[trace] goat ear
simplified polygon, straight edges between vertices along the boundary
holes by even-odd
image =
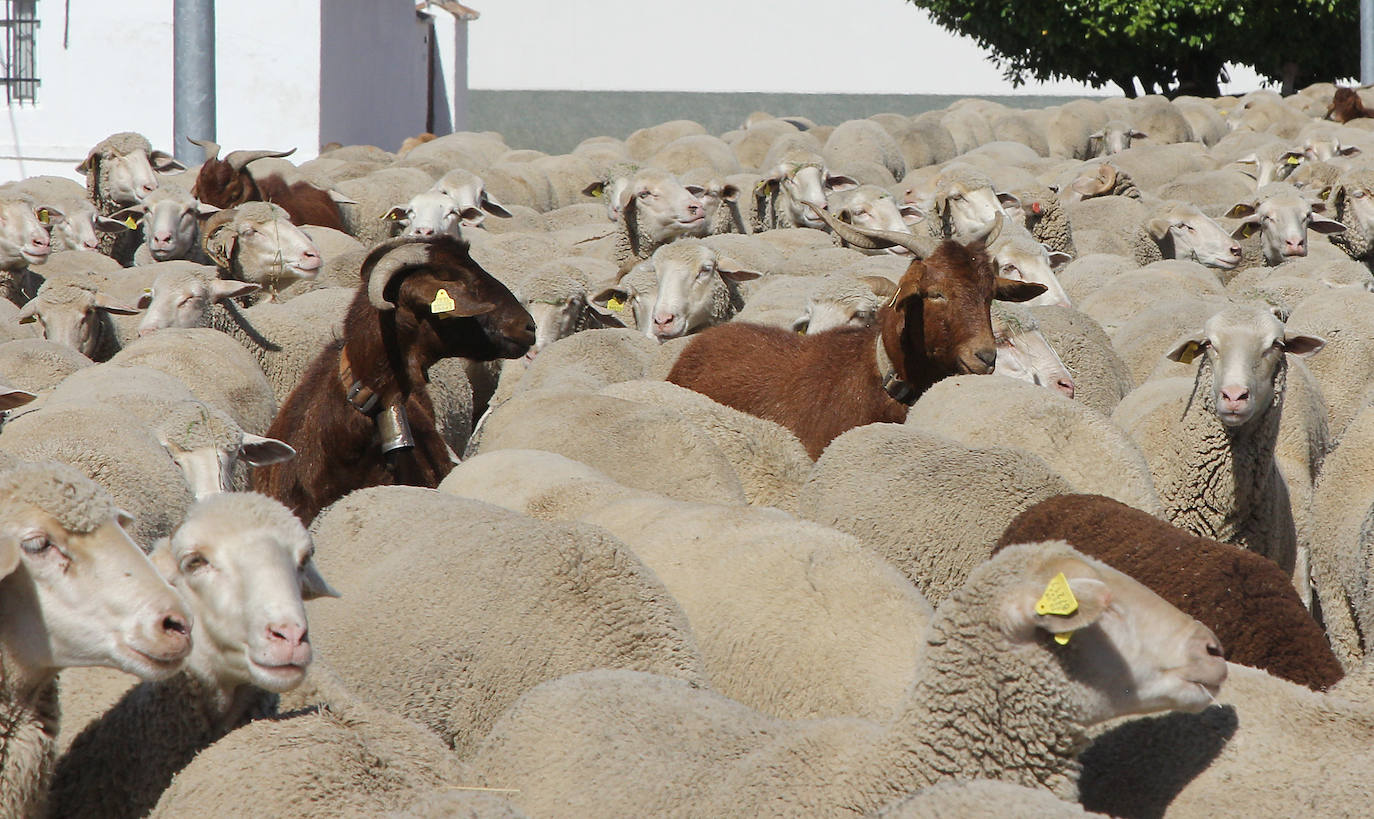
[[[510,218],[514,215],[508,211],[496,198],[483,191],[481,198],[480,205],[481,209],[492,215],[503,218]]]
[[[303,602],[323,597],[341,598],[341,594],[332,587],[323,577],[311,558],[307,560],[301,570],[301,595]]]
[[[994,299],[1011,302],[1023,302],[1033,299],[1047,291],[1047,287],[1039,283],[1018,281],[997,276],[994,281],[995,288]]]
[[[167,153],[159,150],[155,150],[149,153],[149,158],[150,164],[154,170],[163,173],[186,170],[186,166]]]
[[[1031,573],[1026,582],[1012,587],[1003,603],[1000,624],[1007,637],[1019,642],[1032,642],[1041,631],[1056,636],[1056,642],[1066,644],[1074,631],[1090,626],[1099,619],[1110,603],[1111,593],[1107,584],[1095,576],[1066,576],[1068,571],[1076,575],[1092,568],[1077,560],[1059,560]]]
[[[904,275],[887,305],[896,309],[901,310],[907,301],[920,294],[920,283],[923,276]]]
[[[1325,339],[1319,336],[1296,334],[1285,334],[1284,345],[1284,352],[1303,357],[1309,357],[1321,351],[1327,343]]]
[[[295,457],[296,451],[290,446],[282,441],[245,432],[242,437],[240,452],[242,460],[250,466],[258,467],[283,462]]]
[[[417,275],[413,274],[401,283],[400,298],[408,302],[417,315],[431,314],[445,318],[471,317],[485,314],[497,309],[499,305],[495,302],[473,297],[463,281],[440,280],[425,274]]]

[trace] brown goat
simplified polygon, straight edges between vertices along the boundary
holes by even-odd
[[[1065,540],[1076,549],[1134,577],[1174,605],[1212,629],[1226,647],[1228,660],[1265,670],[1274,675],[1322,691],[1342,678],[1344,670],[1332,651],[1323,630],[1304,607],[1287,574],[1271,560],[1236,546],[1196,536],[1148,514],[1104,496],[1071,494],[1052,497],[1025,510],[1006,528],[994,551],[1016,543]]]
[[[1374,116],[1364,106],[1356,90],[1348,87],[1337,87],[1332,102],[1328,109],[1327,118],[1339,123],[1344,123],[1356,119]]]
[[[995,277],[983,240],[979,238],[967,247],[945,240],[926,260],[916,259],[909,265],[888,305],[879,310],[876,327],[837,329],[806,337],[778,328],[731,322],[701,332],[684,348],[667,379],[734,408],[779,423],[796,434],[814,460],[833,439],[849,429],[874,422],[903,422],[912,403],[937,380],[956,373],[991,373],[997,357],[989,312],[991,300],[1026,301],[1044,292],[1045,286]]]
[[[276,417],[270,433],[297,450],[295,460],[257,471],[253,488],[285,503],[307,524],[325,506],[353,490],[373,485],[398,484],[435,487],[451,469],[450,451],[436,429],[432,402],[427,390],[427,370],[440,359],[459,356],[480,361],[521,357],[535,341],[535,326],[529,314],[507,288],[472,260],[466,243],[449,237],[429,239],[409,237],[387,241],[373,249],[361,266],[362,284],[344,317],[343,338],[327,346],[313,362]]]
[[[343,231],[343,222],[338,206],[330,192],[302,180],[289,182],[276,173],[265,174],[262,178],[256,178],[246,169],[249,163],[258,159],[289,156],[295,149],[284,152],[262,151],[235,151],[218,160],[219,145],[209,141],[190,140],[205,149],[206,157],[191,191],[200,202],[224,209],[236,207],[250,201],[272,202],[287,211],[293,224],[323,226]]]

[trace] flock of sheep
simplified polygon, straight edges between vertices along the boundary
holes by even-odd
[[[1353,92],[1324,84],[1292,96],[1081,100],[1037,111],[971,99],[913,117],[889,112],[832,126],[760,114],[719,137],[686,120],[584,142],[566,156],[508,147],[495,133],[422,134],[397,150],[337,145],[296,166],[280,151],[206,151],[189,170],[133,132],[104,139],[80,167],[88,186],[42,176],[0,188],[0,816],[1070,816],[1363,815],[1374,802],[1374,429],[1374,129]]]

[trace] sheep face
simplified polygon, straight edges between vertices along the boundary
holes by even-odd
[[[865,229],[901,232],[910,232],[910,226],[923,220],[924,216],[914,204],[897,202],[889,192],[876,186],[864,185],[857,188],[832,194],[827,201],[828,209],[840,219]],[[882,252],[898,255],[910,255],[910,250],[899,245],[895,245]]]
[[[1031,652],[1049,651],[1077,688],[1072,697],[1087,725],[1122,716],[1176,709],[1198,713],[1213,702],[1228,674],[1221,644],[1211,631],[1127,575],[1072,551],[1060,543],[1060,549],[1045,549],[1039,544],[1013,547],[1028,564],[1019,581],[1002,593],[997,621],[1015,651],[1025,654],[1030,662],[1045,661]]]
[[[1202,353],[1211,372],[1213,397],[1216,416],[1226,427],[1239,428],[1261,415],[1272,405],[1275,393],[1275,379],[1285,353],[1307,357],[1319,352],[1326,342],[1321,338],[1287,332],[1282,321],[1271,311],[1260,308],[1233,307],[1212,316],[1199,332],[1180,339],[1166,355],[1171,360],[1189,363]]]
[[[299,279],[313,279],[323,264],[317,248],[308,236],[290,221],[286,213],[278,207],[261,203],[249,203],[236,209],[222,211],[207,223],[204,247],[208,255],[223,269],[238,273],[242,279],[277,288],[284,287]]]
[[[1374,191],[1367,185],[1358,183],[1337,185],[1330,195],[1334,205],[1349,230],[1353,230],[1361,234],[1367,244],[1374,239]]]
[[[1160,248],[1163,257],[1195,261],[1207,267],[1226,270],[1234,269],[1242,260],[1242,249],[1222,227],[1195,207],[1182,203],[1173,203],[1145,224],[1145,228]]]
[[[1303,150],[1286,150],[1281,152],[1267,151],[1255,152],[1237,160],[1237,164],[1254,165],[1253,170],[1244,170],[1243,172],[1254,177],[1258,189],[1274,182],[1286,180],[1302,163],[1306,158]]]
[[[1133,140],[1146,138],[1146,134],[1135,129],[1129,123],[1119,120],[1112,120],[1107,123],[1102,130],[1091,134],[1089,138],[1089,157],[1109,156],[1121,153],[1130,148]]]
[[[966,242],[977,236],[986,235],[998,216],[1005,213],[1003,205],[1013,208],[1019,207],[1019,199],[1012,194],[995,192],[990,186],[974,188],[958,181],[942,185],[938,193],[935,208],[942,216],[946,235],[962,242]]]
[[[138,304],[145,311],[137,329],[141,337],[161,329],[172,328],[188,329],[204,326],[209,311],[213,303],[250,294],[260,289],[258,284],[193,275],[177,272],[161,273]]]
[[[469,172],[459,169],[447,174],[436,183],[432,191],[448,197],[460,219],[461,227],[480,227],[487,214],[509,219],[512,215],[503,205],[486,191],[483,180]],[[424,221],[430,217],[420,217],[423,224],[434,226],[432,222]],[[440,235],[436,227],[436,235]]]
[[[1007,279],[1042,284],[1047,291],[1026,303],[1031,305],[1058,306],[1072,307],[1071,302],[1057,278],[1055,270],[1071,260],[1070,255],[1057,251],[1051,251],[1038,242],[1024,237],[1002,242],[994,246],[993,259],[998,269],[998,275]]]
[[[98,173],[101,180],[101,195],[105,200],[124,206],[137,204],[158,188],[159,184],[157,173],[184,170],[184,166],[170,155],[160,151],[148,151],[141,148],[136,148],[126,153],[93,153],[77,170],[81,173],[87,173],[93,165],[98,165]]]
[[[183,603],[154,570],[142,552],[120,526],[130,520],[112,507],[109,517],[87,532],[70,532],[54,515],[13,496],[0,503],[0,579],[7,581],[4,601],[0,603],[5,643],[17,656],[21,667],[48,671],[77,666],[110,666],[149,680],[164,678],[177,671],[191,650],[191,619]]]
[[[100,243],[97,232],[118,233],[128,229],[127,225],[120,220],[100,215],[94,206],[84,203],[69,203],[63,211],[40,207],[38,213],[41,222],[44,210],[48,211],[52,251],[80,250],[97,251]]]
[[[1280,264],[1284,259],[1307,256],[1307,231],[1310,229],[1327,235],[1344,232],[1345,226],[1339,222],[1318,216],[1326,207],[1324,202],[1310,200],[1301,192],[1289,185],[1280,183],[1284,189],[1262,189],[1256,200],[1237,204],[1228,212],[1228,216],[1243,220],[1231,235],[1237,239],[1246,238],[1258,231],[1261,235],[1261,245],[1266,262],[1271,265]]]
[[[685,185],[686,190],[701,201],[704,211],[704,218],[698,227],[688,231],[685,235],[697,237],[704,237],[710,233],[720,207],[727,202],[733,206],[738,202],[739,188],[733,184],[717,179],[712,179],[704,185]]]
[[[683,336],[704,328],[717,321],[718,304],[730,298],[729,284],[759,278],[758,273],[741,269],[730,260],[721,258],[708,246],[693,240],[684,240],[659,248],[645,266],[655,274],[657,294],[649,311],[649,323],[640,327],[649,338],[662,341]]]
[[[812,211],[812,205],[827,209],[827,197],[832,193],[850,190],[858,187],[858,183],[850,177],[833,173],[820,164],[786,162],[779,165],[763,183],[778,186],[781,192],[792,223],[799,227],[827,230],[827,225]]]
[[[51,251],[51,238],[47,226],[40,220],[37,210],[55,211],[45,206],[37,209],[25,202],[17,200],[0,201],[0,269],[9,270],[45,263]]]
[[[137,308],[116,304],[88,285],[51,279],[43,285],[36,296],[21,308],[18,318],[20,323],[38,322],[43,338],[77,351],[89,357],[95,352],[101,343],[107,314],[133,315],[138,312]]]
[[[646,168],[636,173],[630,183],[619,195],[618,206],[623,218],[632,201],[636,209],[639,228],[642,237],[655,244],[669,242],[696,230],[707,224],[704,204],[670,174]]]
[[[427,191],[416,195],[406,205],[394,207],[381,217],[396,223],[400,228],[399,235],[408,236],[430,237],[444,235],[462,239],[462,227],[478,227],[485,216],[480,209],[473,207],[462,208],[450,195],[436,191]]]
[[[1076,385],[1065,364],[1034,323],[1028,322],[1021,316],[1012,317],[995,306],[991,314],[996,354],[994,373],[1059,391],[1070,399],[1075,395]]]
[[[281,441],[244,432],[231,418],[196,401],[184,401],[168,409],[154,430],[159,442],[182,471],[188,485],[197,500],[232,490],[235,470],[240,462],[256,467],[282,462],[295,456],[295,450]]]
[[[151,558],[196,614],[194,630],[195,662],[199,668],[212,669],[218,684],[228,689],[247,683],[272,692],[288,691],[300,684],[313,657],[303,600],[335,595],[313,564],[314,545],[304,527],[284,508],[267,518],[256,510],[240,511],[234,507],[263,504],[261,496],[225,496],[199,501],[173,536],[158,543]]]
[[[526,355],[526,359],[532,359],[541,351],[549,345],[576,332],[584,320],[584,313],[591,308],[585,293],[573,293],[563,300],[525,300],[523,304],[535,323],[535,343]]]
[[[1346,157],[1361,154],[1361,149],[1356,146],[1347,146],[1342,144],[1336,136],[1330,134],[1318,136],[1312,136],[1303,141],[1301,151],[1305,158],[1328,162],[1335,157]]]
[[[844,276],[826,281],[809,297],[805,313],[792,323],[792,330],[803,333],[814,334],[841,327],[866,327],[875,325],[878,310],[896,293],[896,284],[883,277],[861,277],[855,280]]]
[[[139,205],[116,212],[112,217],[120,221],[131,219],[142,224],[149,253],[156,262],[192,258],[197,250],[200,236],[200,219],[220,209],[199,202],[183,190],[170,195],[163,196],[158,192]]]

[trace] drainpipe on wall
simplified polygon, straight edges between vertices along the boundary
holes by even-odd
[[[174,117],[173,152],[178,159],[189,166],[203,161],[203,151],[187,140],[193,138],[214,141],[216,137],[215,56],[215,0],[174,0]]]

